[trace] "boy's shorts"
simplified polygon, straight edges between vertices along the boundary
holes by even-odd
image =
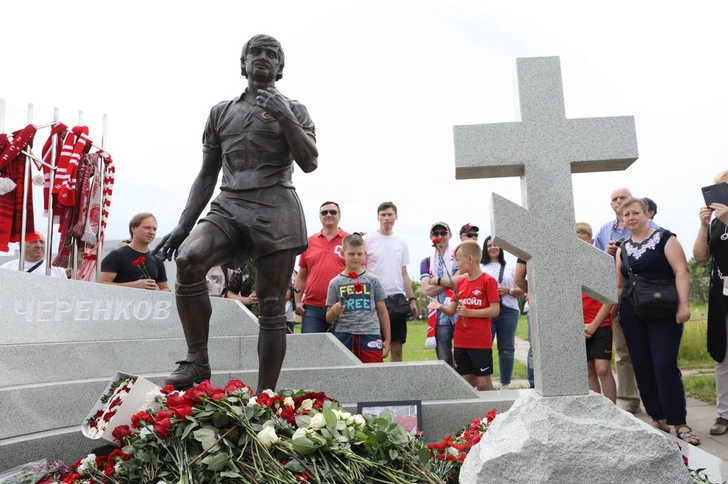
[[[382,339],[380,335],[367,335],[338,332],[334,332],[335,337],[355,355],[363,363],[379,363],[383,362],[383,354]]]
[[[596,359],[611,360],[612,356],[612,339],[613,335],[611,326],[604,326],[602,327],[598,327],[592,337],[585,340],[586,342],[586,349],[587,359]]]
[[[456,365],[456,371],[461,375],[467,375],[472,374],[475,376],[485,376],[493,374],[493,366],[492,349],[454,348],[454,358]]]

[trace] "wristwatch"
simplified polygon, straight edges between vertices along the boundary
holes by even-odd
[[[410,297],[409,299],[408,297],[408,302],[416,301],[418,299],[415,297]]]
[[[515,289],[513,288],[509,288],[509,293],[512,297],[514,295],[515,291]]]

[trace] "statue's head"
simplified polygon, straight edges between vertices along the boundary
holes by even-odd
[[[248,77],[245,64],[249,53],[253,47],[272,47],[278,51],[278,64],[277,68],[276,81],[281,79],[285,61],[285,58],[283,50],[279,42],[273,37],[263,34],[259,34],[248,40],[243,46],[241,54],[241,73],[244,77]]]

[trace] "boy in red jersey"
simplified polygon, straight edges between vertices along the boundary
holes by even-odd
[[[612,323],[610,315],[613,305],[604,304],[582,293],[582,301],[585,327],[584,328],[586,343],[589,389],[597,393],[601,393],[612,401],[616,403],[616,385],[611,368],[612,344]],[[592,229],[588,223],[580,222],[576,224],[576,234],[579,239],[593,246]]]
[[[491,319],[499,315],[500,309],[500,300],[497,281],[480,269],[482,251],[478,243],[472,239],[461,243],[454,251],[458,272],[468,274],[467,278],[460,279],[456,285],[457,297],[452,299],[447,307],[431,297],[428,309],[437,309],[449,316],[458,316],[454,332],[454,351],[455,369],[472,385],[480,391],[493,389],[491,378],[493,371],[492,346]]]

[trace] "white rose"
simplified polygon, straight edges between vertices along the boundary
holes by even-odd
[[[304,410],[311,410],[313,407],[313,400],[309,399],[307,399],[303,401],[302,400],[300,408]]]
[[[276,396],[275,395],[275,394],[272,390],[268,389],[266,390],[265,390],[261,393],[268,395],[270,397]]]
[[[299,438],[307,437],[308,433],[308,429],[304,428],[298,428],[294,433],[291,440],[295,440]]]
[[[263,428],[257,435],[260,441],[268,448],[280,441],[280,439],[277,435],[274,428],[271,426],[264,426]]]
[[[352,425],[356,427],[360,427],[364,425],[365,424],[365,420],[363,416],[358,414],[350,417],[346,420],[347,425]]]
[[[344,420],[346,421],[351,417],[351,413],[344,411],[345,412],[340,412],[340,415],[338,416],[340,420]]]
[[[321,413],[316,413],[311,419],[310,427],[316,430],[318,430],[322,428],[326,425],[326,422],[323,414]]]
[[[257,398],[254,396],[250,398],[248,402],[248,406],[255,405],[257,405]]]
[[[292,406],[291,407],[295,405],[295,403],[292,397],[289,396],[284,398],[284,405],[288,406]]]
[[[145,427],[143,427],[139,434],[139,438],[143,439],[152,434],[152,433],[146,425]]]

